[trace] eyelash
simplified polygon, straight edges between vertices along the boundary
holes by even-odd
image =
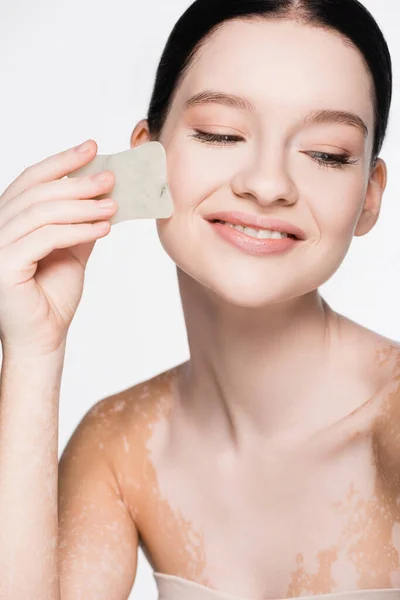
[[[347,154],[332,154],[324,152],[311,152],[310,155],[320,155],[328,157],[327,161],[316,158],[314,160],[322,166],[330,168],[344,168],[345,166],[357,163],[357,159],[351,159]],[[233,142],[243,141],[243,137],[227,135],[216,134],[199,130],[195,130],[197,133],[190,136],[204,143],[215,143],[218,145],[228,145]],[[221,141],[224,139],[229,141]]]

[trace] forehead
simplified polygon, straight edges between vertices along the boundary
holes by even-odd
[[[234,20],[226,22],[211,38],[198,54],[181,87],[181,97],[189,94],[198,92],[205,88],[218,89],[249,97],[259,110],[289,109],[304,110],[315,108],[345,109],[358,112],[368,123],[372,123],[373,116],[372,95],[372,80],[361,55],[356,48],[348,44],[335,32],[290,21],[273,21],[264,19],[257,21]]]

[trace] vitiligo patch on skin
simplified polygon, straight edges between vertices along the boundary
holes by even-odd
[[[180,418],[175,409],[160,419],[147,418],[145,423],[154,422],[153,432],[146,444],[154,471],[152,493],[147,491],[145,505],[152,508],[141,521],[149,555],[156,570],[177,575],[185,580],[191,580],[213,589],[246,597],[294,597],[361,589],[381,589],[396,585],[399,575],[398,531],[400,518],[397,500],[400,492],[383,485],[385,478],[377,454],[374,423],[378,415],[387,415],[387,398],[399,398],[397,380],[398,347],[390,352],[378,352],[374,359],[386,369],[385,386],[351,413],[344,422],[339,421],[330,433],[306,448],[303,455],[298,451],[274,470],[268,461],[246,466],[242,475],[249,474],[244,485],[240,475],[236,489],[223,475],[224,468],[213,471],[214,453],[205,472],[202,467],[207,461],[207,452],[212,453],[210,438],[199,455],[200,443],[182,422],[178,440],[175,424]],[[172,388],[163,391],[163,397],[176,396]],[[164,544],[169,548],[174,541],[175,552],[165,554]],[[174,413],[173,426],[166,424]],[[385,427],[385,438],[391,428]],[[188,437],[180,435],[188,430]]]
[[[98,200],[111,197],[118,203],[118,210],[109,220],[112,225],[129,220],[151,218],[169,218],[173,212],[173,204],[167,181],[167,165],[165,148],[158,142],[149,142],[128,150],[110,155],[98,155],[88,164],[70,173],[67,177],[79,177],[92,175],[105,170],[111,170],[115,176],[115,184],[111,192],[94,197]]]
[[[155,571],[180,577],[180,585],[190,580],[211,589],[242,597],[288,598],[361,589],[382,589],[400,585],[400,486],[392,456],[398,456],[398,434],[400,387],[400,353],[398,348],[376,354],[375,359],[385,370],[385,385],[366,402],[311,443],[287,450],[273,460],[258,453],[236,462],[235,476],[216,457],[221,445],[215,445],[211,434],[205,438],[187,419],[187,398],[179,384],[184,372],[183,365],[140,384],[92,410],[98,441],[104,444],[104,454],[112,441],[116,481],[123,501],[120,506],[129,512],[140,533],[140,544]],[[112,521],[108,528],[103,521],[96,532],[106,577],[115,564],[104,541],[123,533]],[[70,520],[77,537],[81,528],[79,521]],[[90,505],[82,510],[82,517],[90,516]],[[90,553],[86,545],[81,552]]]
[[[118,444],[118,460],[119,470],[117,477],[120,487],[124,492],[131,513],[140,531],[142,548],[153,566],[160,569],[169,568],[185,577],[208,584],[207,580],[201,577],[205,562],[201,532],[197,532],[193,524],[172,507],[168,498],[163,497],[159,486],[158,475],[154,462],[154,455],[162,455],[168,446],[169,433],[168,420],[174,403],[171,391],[177,370],[173,369],[137,386],[131,393],[126,394],[127,402],[126,426]],[[170,557],[172,565],[164,563],[162,557]],[[125,438],[130,444],[130,449],[127,454]],[[171,554],[171,548],[176,549]]]

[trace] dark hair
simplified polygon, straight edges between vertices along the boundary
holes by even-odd
[[[372,15],[358,0],[196,0],[179,19],[169,36],[158,67],[147,117],[152,140],[157,140],[160,136],[178,87],[190,68],[198,53],[214,33],[227,21],[235,19],[255,20],[268,19],[286,19],[338,32],[360,51],[374,84],[373,103],[375,122],[375,134],[372,160],[374,165],[382,148],[388,124],[392,94],[392,64],[389,50],[382,32]]]

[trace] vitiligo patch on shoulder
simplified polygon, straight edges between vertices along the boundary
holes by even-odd
[[[167,166],[166,153],[162,144],[158,142],[149,142],[122,152],[109,155],[98,155],[88,164],[68,174],[68,177],[79,177],[91,175],[104,170],[111,170],[115,176],[115,186],[109,193],[99,195],[93,198],[98,200],[109,197],[113,198],[118,203],[118,210],[110,220],[111,226],[126,220],[153,218],[169,218],[173,212],[173,204],[167,181]]]

